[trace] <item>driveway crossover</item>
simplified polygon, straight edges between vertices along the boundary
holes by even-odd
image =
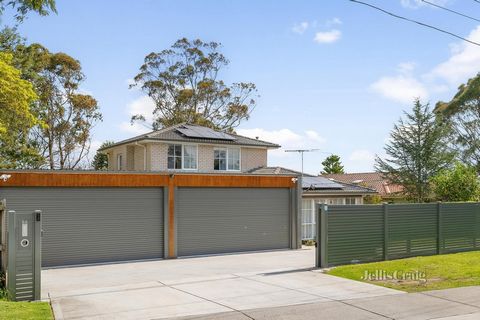
[[[243,310],[247,310],[317,303],[339,303],[367,316],[372,313],[335,301],[403,294],[398,291],[326,275],[312,268],[314,257],[314,249],[294,250],[205,257],[182,259],[115,264],[44,270],[42,274],[43,278],[43,298],[50,299],[57,319],[155,319],[213,314],[228,316],[246,316]]]

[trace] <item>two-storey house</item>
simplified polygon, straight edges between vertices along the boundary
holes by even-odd
[[[240,173],[248,172],[254,169],[267,166],[267,150],[272,149],[278,149],[279,145],[235,134],[222,132],[198,125],[180,124],[121,141],[101,150],[108,155],[108,170],[123,171],[177,171],[200,172],[217,172]]]

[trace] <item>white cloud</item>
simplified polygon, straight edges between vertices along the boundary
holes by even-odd
[[[155,103],[150,97],[146,96],[142,96],[134,100],[126,106],[126,110],[129,118],[135,115],[139,114],[145,116],[146,121],[147,125],[153,122],[153,112],[155,107]],[[133,134],[139,134],[146,133],[152,130],[147,126],[138,122],[131,125],[130,121],[125,121],[120,124],[120,130]]]
[[[411,74],[414,70],[416,66],[416,63],[414,62],[403,62],[398,65],[398,71],[403,74]]]
[[[382,77],[369,87],[376,92],[387,98],[404,103],[411,102],[413,98],[418,97],[425,100],[432,94],[439,94],[454,90],[462,83],[464,83],[470,78],[475,76],[480,71],[480,47],[464,42],[450,44],[450,57],[445,61],[440,63],[428,71],[415,77],[414,72],[416,66],[414,62],[407,62],[399,64],[397,71],[397,75]],[[470,32],[467,38],[473,41],[480,42],[480,25]]]
[[[480,69],[480,47],[464,42],[459,45],[458,44],[452,47],[450,59],[436,66],[427,76],[430,78],[440,78],[455,86],[469,78],[475,76]],[[480,26],[472,31],[467,38],[472,41],[480,42]]]
[[[315,34],[314,41],[318,43],[332,43],[338,41],[341,37],[341,31],[336,29],[333,29],[333,30],[321,32],[318,32]]]
[[[90,146],[90,150],[91,152],[96,153],[96,152],[100,147],[103,142],[98,140],[92,140]]]
[[[292,31],[299,34],[303,34],[308,28],[309,27],[309,23],[306,21],[303,22],[295,24],[292,28]]]
[[[343,23],[339,18],[335,17],[326,21],[326,26],[329,27],[333,26],[334,25],[341,25]]]
[[[325,141],[325,139],[319,135],[319,133],[313,130],[308,130],[306,131],[305,132],[306,136],[313,141],[315,141],[323,144]]]
[[[132,124],[129,122],[122,122],[119,127],[122,131],[132,135],[139,135],[147,133],[151,131],[152,131],[152,129],[146,126],[139,123],[136,123]]]
[[[428,98],[429,94],[425,86],[420,82],[412,76],[407,74],[400,74],[396,76],[387,77],[383,77],[371,85],[371,89],[385,97],[389,99],[397,101],[403,103],[411,103],[415,98],[419,98],[423,100]]]
[[[295,155],[284,151],[290,149],[317,148],[325,144],[326,140],[317,132],[313,130],[308,130],[298,133],[288,129],[271,130],[271,131],[259,128],[252,129],[238,129],[236,133],[252,138],[256,138],[281,145],[280,149],[273,150],[268,153],[272,160],[277,160],[280,158],[290,158]]]
[[[267,130],[260,128],[256,128],[252,129],[238,129],[236,133],[249,137],[254,138],[258,137],[259,139],[278,144],[282,146],[282,148],[269,151],[268,160],[268,166],[280,166],[296,170],[301,170],[301,161],[298,153],[288,153],[284,150],[295,149],[312,149],[321,148],[326,143],[326,139],[321,136],[316,130],[307,130],[303,132],[295,132],[289,129]],[[319,164],[324,157],[323,153],[312,152],[305,155],[304,159],[305,163],[305,172],[316,174],[320,169]]]
[[[125,80],[125,84],[128,86],[134,85],[135,84],[135,80],[133,78],[129,78]]]

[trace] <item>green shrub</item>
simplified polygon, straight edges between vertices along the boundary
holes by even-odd
[[[6,284],[6,279],[5,274],[4,272],[0,272],[0,300],[8,300],[8,298],[9,296],[5,286]]]
[[[315,244],[315,240],[311,240],[312,239],[308,240],[302,240],[302,245],[310,246],[314,246]]]
[[[459,162],[455,164],[454,168],[445,170],[441,172],[432,179],[434,193],[438,198],[440,200],[448,202],[471,201],[478,201],[480,192],[480,185],[477,173],[474,167],[468,166]]]

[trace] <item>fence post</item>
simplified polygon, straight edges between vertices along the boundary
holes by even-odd
[[[474,215],[475,226],[477,226],[478,226],[479,222],[479,216],[478,214],[480,213],[478,203],[474,205],[473,213]],[[476,227],[474,230],[473,242],[473,246],[474,250],[476,250],[478,249],[477,242],[478,236],[477,231],[478,227]]]
[[[328,230],[327,217],[328,206],[324,204],[316,204],[316,213],[317,225],[316,240],[317,238],[316,245],[316,267],[321,268],[328,267],[328,254],[327,250],[328,244],[327,245],[328,238],[327,234]]]
[[[437,254],[441,254],[443,253],[442,242],[443,244],[442,217],[442,204],[439,200],[439,202],[437,202]]]
[[[383,246],[384,259],[385,261],[388,260],[388,245],[389,247],[388,241],[389,235],[388,230],[389,232],[388,223],[388,203],[383,203],[383,207],[384,223],[384,248]]]

